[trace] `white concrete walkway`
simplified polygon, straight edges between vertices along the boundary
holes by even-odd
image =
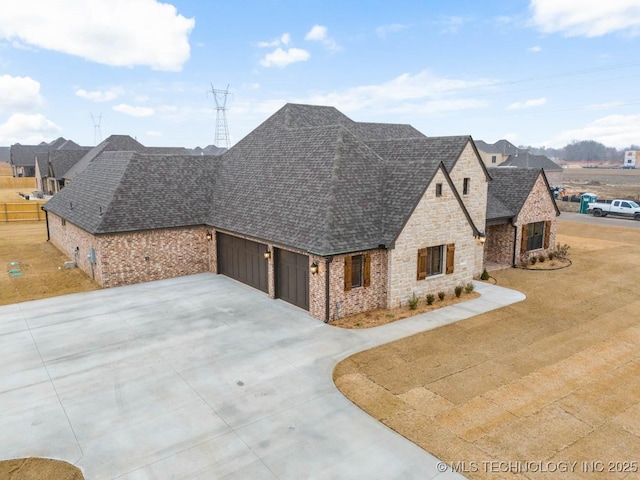
[[[0,307],[0,459],[39,456],[62,459],[81,466],[87,480],[106,479],[362,479],[402,479],[461,478],[450,472],[439,472],[437,459],[365,414],[340,394],[331,380],[335,363],[355,352],[523,300],[521,293],[477,282],[478,299],[373,329],[353,331],[327,326],[296,308],[222,276],[203,274],[180,278]]]

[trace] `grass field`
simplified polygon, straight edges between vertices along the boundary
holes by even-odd
[[[636,200],[640,199],[640,169],[593,169],[575,168],[563,170],[563,185],[569,190],[576,193],[583,192],[595,193],[598,197],[607,199],[620,198],[627,198]]]
[[[46,222],[21,222],[17,223],[0,223],[0,264],[2,268],[0,279],[0,305],[9,304],[78,292],[99,289],[98,285],[79,269],[59,269],[68,259],[46,239]],[[20,276],[10,276],[10,270],[19,270]]]

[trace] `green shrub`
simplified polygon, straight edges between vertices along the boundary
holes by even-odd
[[[435,299],[435,295],[431,294],[427,294],[426,299],[426,301],[428,305],[432,305],[434,303]]]
[[[534,265],[535,265],[537,261],[537,257],[533,256],[530,259],[531,264]]]
[[[553,251],[552,251],[548,253],[548,256],[549,260],[553,260],[555,256],[555,252]]]
[[[414,293],[408,302],[409,308],[410,310],[414,310],[417,309],[419,299]]]
[[[445,296],[445,292],[441,291],[437,293],[439,300],[442,301],[444,300],[446,295]]]
[[[472,282],[468,282],[465,286],[464,289],[467,294],[471,293],[474,291],[475,287],[473,283]]]
[[[480,279],[485,281],[489,279],[490,277],[486,269],[484,269],[480,277]]]
[[[462,285],[459,285],[455,287],[454,291],[456,298],[459,298],[461,295],[464,288]]]
[[[545,255],[541,254],[537,256],[539,263],[543,263],[546,259]]]

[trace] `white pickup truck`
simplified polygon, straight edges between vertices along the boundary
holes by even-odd
[[[636,220],[640,220],[640,205],[633,201],[615,199],[611,203],[597,202],[592,202],[587,205],[587,213],[591,213],[597,217],[603,217],[609,215],[616,216],[631,217]]]

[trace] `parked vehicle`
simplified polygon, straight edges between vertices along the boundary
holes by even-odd
[[[617,199],[610,202],[612,203],[596,202],[589,203],[587,207],[587,213],[591,213],[596,217],[603,217],[608,215],[617,216],[630,217],[640,221],[640,206],[635,201]]]

